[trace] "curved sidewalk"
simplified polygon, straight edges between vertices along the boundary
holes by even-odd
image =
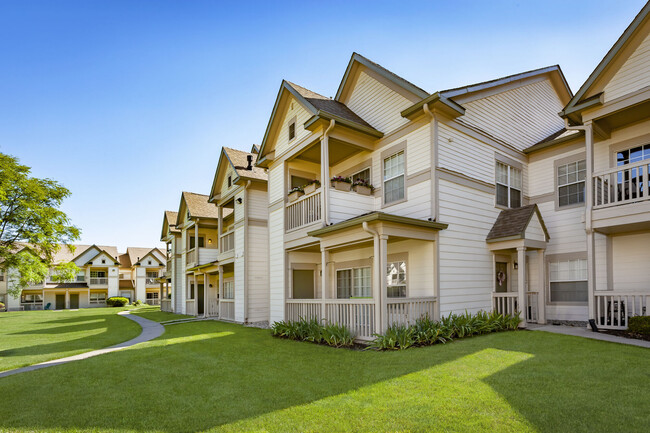
[[[164,326],[157,322],[134,315],[131,315],[129,311],[124,311],[117,313],[141,325],[142,331],[138,337],[132,339],[113,346],[63,358],[61,358],[3,372],[0,372],[0,378],[6,377],[12,375],[27,372],[89,358],[107,353],[116,351],[144,342],[149,341],[158,337],[164,333]]]

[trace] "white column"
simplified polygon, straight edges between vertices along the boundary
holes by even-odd
[[[593,139],[593,127],[592,120],[584,123],[585,129],[586,157],[586,177],[585,212],[585,224],[587,236],[587,260],[588,282],[588,319],[595,319],[595,301],[594,297],[595,285],[595,256],[594,235],[592,227],[592,211],[594,200],[594,195],[593,172],[594,168]]]
[[[545,254],[545,250],[541,248],[538,252],[538,265],[539,281],[538,300],[537,298],[538,306],[538,324],[545,324],[546,322],[545,312],[546,300],[546,275]]]
[[[375,322],[375,333],[382,333],[381,324],[381,294],[382,280],[386,280],[383,274],[386,272],[381,270],[381,259],[380,242],[378,237],[374,237],[373,246],[374,246],[373,265],[373,297],[375,308],[375,314],[374,318]]]
[[[329,152],[328,137],[326,133],[321,141],[321,217],[324,225],[328,224],[329,220],[329,215],[328,204],[330,183],[329,162]]]
[[[66,309],[70,309],[70,301],[69,290],[66,289],[65,296],[65,307]]]
[[[527,312],[526,299],[526,290],[525,286],[526,280],[526,247],[518,247],[517,250],[518,272],[518,302],[519,310],[521,314],[520,316],[522,320],[520,327],[524,328],[527,326],[526,321]]]
[[[199,264],[199,240],[198,231],[199,219],[197,218],[195,222],[194,231],[195,245],[195,249],[194,256],[195,254],[194,260],[195,266]],[[195,285],[195,291],[196,289],[196,283]]]
[[[218,285],[218,294],[219,304],[218,302],[219,318],[223,317],[222,316],[222,311],[221,313],[222,308],[223,290],[223,266],[219,266],[218,269],[218,276],[219,280]]]
[[[380,242],[380,258],[379,263],[381,280],[380,278],[380,300],[379,305],[381,321],[381,329],[383,333],[387,328],[387,285],[386,281],[387,259],[387,244],[388,236],[382,234],[379,236]]]
[[[223,208],[222,206],[218,206],[218,228],[217,245],[219,249],[219,253],[223,252],[222,251],[221,242],[221,237],[223,230]]]
[[[321,273],[322,271],[321,280],[321,320],[326,319],[326,308],[325,306],[326,292],[330,287],[328,261],[329,263],[329,255],[330,255],[328,250],[322,249],[321,252]]]

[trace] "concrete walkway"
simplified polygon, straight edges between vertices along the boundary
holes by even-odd
[[[650,341],[627,338],[599,332],[594,332],[584,327],[580,327],[549,325],[537,325],[531,324],[528,326],[528,330],[549,332],[559,334],[575,336],[597,340],[623,344],[647,348],[650,348]]]
[[[141,326],[142,330],[141,334],[137,337],[122,343],[102,349],[95,350],[72,356],[67,357],[44,362],[16,369],[0,372],[0,378],[20,373],[27,372],[89,358],[100,355],[120,350],[134,345],[140,343],[152,340],[160,336],[164,333],[164,326],[157,322],[134,315],[131,315],[129,311],[124,311],[116,313],[136,322]]]

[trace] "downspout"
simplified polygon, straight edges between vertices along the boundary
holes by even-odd
[[[243,190],[244,222],[244,274],[243,278],[244,284],[244,297],[243,301],[244,315],[244,323],[248,323],[248,302],[249,292],[247,284],[248,284],[248,275],[249,271],[248,266],[248,245],[249,236],[248,229],[249,231],[248,211],[248,189],[251,184],[251,180],[248,180],[245,185]]]
[[[430,120],[430,134],[431,138],[430,153],[430,161],[431,201],[431,218],[434,222],[439,220],[439,190],[437,170],[438,165],[439,130],[438,123],[438,119],[435,113],[431,112],[427,103],[425,103],[422,108]],[[434,319],[438,320],[440,316],[440,254],[439,231],[436,231],[433,249],[434,247],[434,295],[437,301],[434,310]]]
[[[565,128],[568,130],[582,130],[585,134],[586,160],[586,166],[585,225],[587,238],[588,292],[588,309],[589,319],[595,319],[595,242],[592,221],[592,211],[594,199],[593,184],[593,170],[594,166],[593,155],[593,129],[591,121],[579,126],[569,126],[568,118],[565,118]]]
[[[321,145],[321,184],[323,189],[322,193],[323,195],[321,200],[322,208],[322,217],[324,226],[328,226],[330,224],[329,215],[329,191],[330,187],[329,164],[329,146],[328,137],[329,133],[335,125],[335,120],[331,119],[329,125],[323,134]]]
[[[368,228],[368,223],[364,221],[362,224],[362,229],[366,232],[373,236],[374,241],[373,242],[374,250],[373,265],[376,282],[373,286],[373,297],[375,301],[375,312],[374,316],[375,326],[374,333],[381,333],[382,328],[380,324],[381,318],[381,311],[382,305],[381,301],[382,297],[381,290],[381,282],[383,277],[380,265],[380,257],[381,255],[379,234],[376,230]]]

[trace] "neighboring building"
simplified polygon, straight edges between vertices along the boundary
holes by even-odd
[[[268,217],[267,176],[265,170],[255,166],[258,150],[254,145],[250,153],[223,147],[212,185],[209,201],[216,205],[220,223],[218,227],[219,239],[218,272],[225,277],[219,280],[219,318],[242,323],[268,323]],[[208,271],[198,267],[196,271],[207,275]]]
[[[181,256],[183,249],[180,229],[176,228],[178,213],[174,211],[165,211],[164,216],[160,241],[166,243],[166,267],[161,290],[162,295],[161,306],[162,311],[172,312],[175,311],[173,297],[172,298],[173,288],[181,287],[181,282],[184,277],[183,265]]]
[[[156,305],[159,299],[159,284],[156,280],[164,271],[164,253],[156,248],[127,248],[127,253],[119,254],[115,246],[75,245],[73,249],[64,246],[54,255],[53,265],[69,262],[73,262],[81,269],[74,282],[59,283],[52,280],[50,275],[43,283],[31,285],[22,290],[20,297],[13,297],[7,293],[14,283],[11,269],[5,274],[0,282],[0,297],[4,298],[8,310],[61,309],[70,309],[106,306],[106,298],[116,296],[124,296],[133,301],[137,299]],[[22,250],[29,246],[25,246],[16,253],[20,255]]]

